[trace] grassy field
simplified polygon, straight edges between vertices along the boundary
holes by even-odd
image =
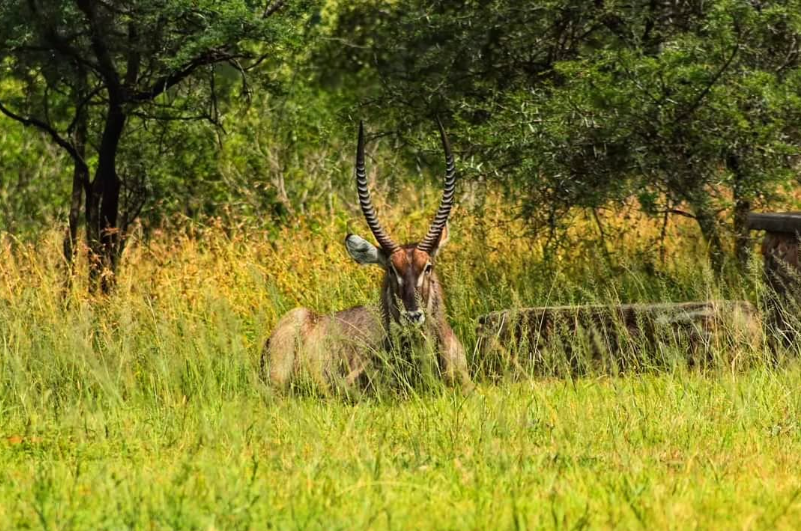
[[[388,393],[351,402],[305,397],[276,398],[256,375],[260,347],[279,315],[299,303],[325,312],[376,299],[378,271],[352,266],[341,247],[342,235],[359,220],[336,217],[323,222],[308,220],[270,240],[261,232],[211,226],[176,229],[128,245],[118,291],[105,301],[88,297],[81,279],[65,292],[61,278],[57,232],[27,244],[6,236],[2,241],[0,279],[0,529],[549,529],[801,529],[801,365],[788,355],[777,367],[759,361],[741,366],[722,365],[703,372],[678,366],[654,372],[611,377],[600,373],[577,379],[506,379],[496,384],[483,379],[469,396],[437,385],[401,395]],[[473,354],[475,317],[487,311],[512,306],[557,303],[690,300],[714,297],[760,299],[757,277],[716,282],[698,264],[704,249],[691,243],[678,253],[681,227],[671,234],[657,274],[648,261],[660,255],[646,235],[634,234],[605,249],[614,260],[599,259],[590,247],[561,248],[543,267],[541,242],[507,236],[512,229],[490,218],[460,215],[439,267],[448,291],[451,322]],[[401,234],[421,221],[411,219],[392,224]]]
[[[398,529],[421,528],[454,529],[635,529],[797,529],[801,523],[801,438],[799,434],[801,371],[798,367],[777,372],[763,370],[711,378],[688,374],[573,381],[540,381],[481,388],[469,397],[443,392],[396,402],[363,402],[353,405],[309,399],[266,400],[245,396],[213,401],[200,399],[157,406],[139,403],[107,407],[75,405],[59,410],[43,408],[26,413],[4,410],[3,430],[8,435],[0,453],[0,519],[4,528],[89,529]]]

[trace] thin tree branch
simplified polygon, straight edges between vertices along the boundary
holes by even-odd
[[[285,0],[277,0],[269,5],[263,14],[262,18],[268,18],[274,14],[282,8],[285,4]]]
[[[689,108],[675,119],[674,124],[678,123],[688,117],[695,112],[701,103],[731,64],[739,51],[740,47],[739,42],[734,48],[731,55],[718,71],[707,86],[699,94],[690,106]]]
[[[697,216],[691,213],[678,209],[673,208],[669,208],[664,210],[658,211],[655,213],[662,214],[670,214],[677,215],[688,218],[693,219],[697,219]]]
[[[136,29],[136,27],[133,22],[129,22],[128,27],[128,44],[130,48],[128,56],[124,83],[127,87],[131,87],[137,81],[141,62],[141,58],[139,50],[139,38]]]
[[[102,37],[102,33],[98,23],[95,11],[93,6],[91,0],[75,0],[78,7],[85,15],[91,29],[91,38],[92,48],[98,61],[99,71],[108,85],[111,99],[120,95],[120,78],[109,51],[108,47]],[[110,94],[114,93],[114,97]]]
[[[247,55],[227,53],[223,50],[209,50],[204,53],[196,57],[177,70],[161,77],[155,82],[148,89],[130,94],[127,100],[131,102],[141,102],[151,100],[173,87],[188,77],[198,68],[220,62],[232,61],[241,58],[247,58]]]
[[[89,92],[79,103],[76,107],[75,111],[75,115],[72,121],[68,127],[67,132],[71,134],[74,130],[83,112],[84,107],[86,107],[91,101],[101,91],[105,88],[105,85],[101,83]]]
[[[70,57],[80,64],[84,65],[96,72],[100,72],[98,65],[84,57],[69,45],[69,41],[83,35],[83,32],[78,32],[71,36],[67,37],[62,36],[50,25],[46,24],[47,21],[42,16],[34,0],[28,0],[28,5],[31,13],[41,21],[43,25],[45,38],[57,52],[65,56]],[[42,47],[26,46],[27,49],[44,52],[46,53],[52,51],[50,48]]]
[[[25,117],[15,113],[9,109],[0,101],[0,111],[9,118],[18,122],[27,127],[33,126],[45,132],[61,147],[67,151],[77,165],[83,170],[89,170],[82,156],[77,151],[74,146],[65,139],[51,126],[45,122],[32,117]]]

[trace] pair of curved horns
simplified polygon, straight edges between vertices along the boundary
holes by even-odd
[[[448,139],[441,121],[437,119],[446,161],[446,174],[442,198],[437,212],[425,238],[417,245],[418,249],[428,253],[432,253],[439,241],[448,219],[454,200],[456,175],[455,166]],[[400,246],[394,242],[382,228],[372,204],[365,171],[364,156],[364,131],[363,122],[360,121],[356,162],[356,180],[360,206],[369,227],[379,244],[386,253],[391,254],[400,250]]]

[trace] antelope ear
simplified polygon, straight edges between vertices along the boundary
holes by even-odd
[[[436,256],[441,248],[445,246],[449,240],[449,224],[447,221],[442,231],[438,242],[435,248],[430,253],[432,257]]]
[[[358,263],[363,265],[374,264],[385,267],[387,263],[386,254],[381,250],[360,236],[352,234],[347,234],[345,241],[345,245],[350,256]]]

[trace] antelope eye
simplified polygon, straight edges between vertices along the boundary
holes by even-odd
[[[432,265],[431,264],[427,264],[425,267],[424,271],[427,275],[431,273],[433,269]]]

